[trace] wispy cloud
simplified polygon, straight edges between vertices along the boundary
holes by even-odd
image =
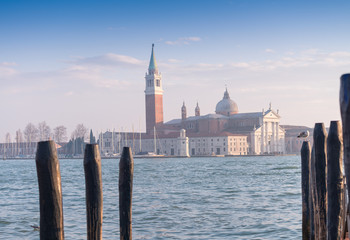
[[[126,66],[141,66],[145,64],[145,62],[130,56],[120,55],[112,53],[108,53],[108,54],[98,56],[82,58],[77,59],[70,62],[76,65],[91,65],[107,67],[110,66],[116,67],[121,66],[125,67]]]
[[[181,60],[175,59],[168,59],[168,62],[171,63],[177,63],[181,62]]]
[[[192,42],[197,42],[201,41],[201,38],[199,37],[181,37],[176,40],[172,41],[165,41],[166,44],[171,45],[187,45],[191,43]]]
[[[276,52],[272,49],[268,48],[264,50],[266,51],[264,52],[268,53],[272,53]]]
[[[272,60],[270,59],[258,61],[235,62],[215,64],[217,63],[202,63],[186,66],[188,67],[183,68],[194,71],[220,71],[230,69],[243,69],[247,71],[261,72],[270,71],[274,71],[278,69],[288,69],[297,68],[316,67],[320,66],[329,67],[333,67],[350,66],[350,52],[334,52],[326,53],[316,49],[310,49],[299,53],[295,53],[292,55],[288,53],[277,58]]]
[[[0,64],[0,76],[4,77],[6,76],[10,76],[16,74],[17,72],[14,67],[18,64],[11,62],[3,62],[1,63]]]

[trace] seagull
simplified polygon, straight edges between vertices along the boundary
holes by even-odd
[[[31,227],[32,227],[34,231],[39,231],[40,229],[40,227],[36,225],[31,225]]]
[[[301,131],[297,137],[298,138],[307,138],[309,135],[309,131],[303,131],[302,133]]]

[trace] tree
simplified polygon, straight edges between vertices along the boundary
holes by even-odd
[[[12,148],[11,136],[10,133],[6,133],[5,138],[6,145],[5,146],[4,154],[6,154],[6,156],[11,156],[11,153],[13,149]]]
[[[27,143],[36,142],[38,137],[38,130],[35,126],[34,124],[30,123],[29,122],[25,128],[24,132],[24,136]]]
[[[57,143],[66,141],[67,139],[67,128],[65,126],[61,125],[54,128],[54,139]]]
[[[39,140],[41,141],[45,141],[50,139],[51,134],[51,130],[49,126],[47,125],[45,121],[41,122],[38,125]]]
[[[76,127],[76,128],[72,135],[72,138],[81,138],[86,139],[88,131],[88,129],[82,124],[78,124]]]
[[[5,138],[6,140],[4,141],[8,144],[11,143],[11,137],[10,133],[6,133]]]
[[[23,142],[24,138],[23,140],[23,135],[20,129],[19,128],[16,132],[16,142],[19,143]]]

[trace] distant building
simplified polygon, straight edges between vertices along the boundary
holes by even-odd
[[[311,128],[304,126],[300,126],[284,125],[283,128],[284,128],[286,132],[285,141],[285,145],[286,153],[289,154],[300,154],[301,149],[303,142],[307,140],[310,141],[310,144],[312,148],[313,142],[313,128]],[[306,138],[297,138],[300,132],[304,132],[305,131],[309,131],[309,137],[305,139]]]
[[[115,133],[107,132],[101,135],[99,139],[102,152],[106,154],[120,152],[122,146],[132,146],[134,153],[143,152],[153,152],[157,154],[180,156],[198,156],[215,154],[220,155],[274,154],[281,154],[285,153],[285,131],[279,124],[281,118],[278,113],[271,109],[271,103],[267,111],[248,113],[239,113],[238,106],[230,97],[226,87],[223,98],[216,105],[215,113],[211,114],[201,115],[198,101],[195,110],[195,116],[187,116],[187,109],[184,101],[180,113],[181,118],[168,121],[164,123],[163,116],[163,86],[161,74],[159,72],[155,57],[154,48],[152,44],[151,56],[148,71],[145,76],[145,93],[146,133],[139,134],[133,133]]]

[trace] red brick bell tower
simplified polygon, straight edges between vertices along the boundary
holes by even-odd
[[[153,133],[154,127],[163,124],[163,93],[161,75],[158,71],[158,69],[155,58],[154,53],[154,44],[152,44],[152,49],[150,61],[148,71],[145,76],[146,84],[145,93],[146,115],[146,130],[147,134]]]

